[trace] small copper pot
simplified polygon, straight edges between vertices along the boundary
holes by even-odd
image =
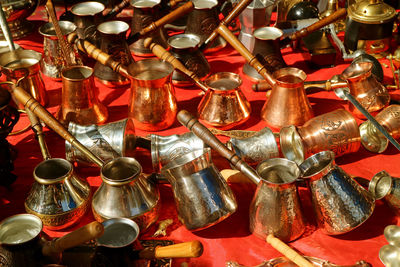
[[[336,157],[345,154],[358,151],[360,144],[360,135],[358,129],[358,125],[351,113],[343,109],[339,109],[332,112],[326,113],[313,118],[300,127],[290,126],[282,128],[280,132],[280,147],[285,157],[300,164],[303,160],[311,155],[322,151],[329,150],[334,152]]]
[[[389,142],[387,138],[378,130],[376,128],[370,121],[366,121],[359,126],[361,141],[364,147],[369,151],[377,153],[381,153],[386,150]],[[377,114],[375,118],[379,124],[381,124],[389,133],[395,139],[400,137],[400,105],[390,105]]]
[[[205,124],[222,129],[228,129],[243,123],[250,117],[251,107],[249,103],[240,89],[242,81],[239,75],[231,72],[222,72],[212,75],[204,81],[209,88],[200,102],[197,110],[199,119]]]

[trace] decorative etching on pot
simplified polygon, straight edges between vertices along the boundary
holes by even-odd
[[[331,149],[328,149],[332,151],[337,155],[341,155],[350,150],[351,143],[348,142],[349,137],[348,135],[349,129],[347,129],[346,125],[347,124],[340,120],[331,120],[330,118],[323,119],[323,121],[320,128],[324,131],[324,135],[326,138],[326,144]]]
[[[216,21],[214,17],[211,17],[207,18],[201,22],[201,28],[200,26],[201,32],[205,35],[210,35],[217,26],[217,25]]]

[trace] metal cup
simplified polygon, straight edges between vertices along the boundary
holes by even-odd
[[[280,144],[281,150],[285,157],[299,164],[303,162],[305,158],[320,151],[329,150],[334,152],[337,157],[341,155],[358,151],[360,147],[360,135],[357,122],[350,112],[343,109],[339,109],[332,112],[326,113],[313,118],[306,122],[303,126],[297,127],[293,126],[283,127],[280,131]]]
[[[256,39],[253,34],[254,30],[264,26],[269,25],[272,12],[274,5],[271,3],[267,3],[268,1],[254,0],[239,14],[239,18],[241,29],[238,38],[241,43],[252,53],[255,46]]]
[[[85,66],[70,66],[62,71],[62,97],[61,104],[56,116],[61,123],[66,125],[70,122],[73,122],[82,125],[100,124],[106,121],[108,117],[108,112],[106,107],[102,104],[98,98],[98,90],[95,86],[93,75],[93,69]]]
[[[61,72],[64,67],[67,66],[64,57],[62,53],[61,48],[52,23],[47,23],[39,28],[39,33],[44,37],[43,44],[43,59],[40,63],[42,73],[50,78],[59,79],[61,78]],[[64,37],[69,34],[75,31],[76,27],[74,23],[67,21],[58,21],[61,30]]]
[[[197,111],[199,119],[204,123],[208,125],[222,129],[228,129],[239,125],[245,122],[250,117],[251,109],[250,103],[247,100],[240,88],[242,81],[241,77],[237,74],[229,72],[220,72],[208,77],[205,81],[205,83],[209,88],[201,100],[198,106]]]
[[[267,127],[265,127],[254,135],[250,137],[241,139],[231,138],[227,143],[227,147],[234,151],[240,158],[250,164],[257,164],[261,162],[270,158],[279,158],[279,152],[277,144],[274,133]]]
[[[336,235],[348,232],[356,228],[368,219],[374,210],[375,204],[375,198],[338,166],[334,162],[334,153],[331,151],[322,151],[306,159],[299,167],[301,169],[303,178],[308,180],[309,189],[312,196],[312,200],[319,227],[323,229],[328,235]]]
[[[206,146],[203,141],[199,138],[192,132],[188,132],[180,135],[176,134],[168,136],[163,136],[152,134],[150,135],[151,145],[151,153],[152,163],[154,171],[159,172],[163,166],[183,155],[192,152],[196,150],[204,149]]]
[[[253,34],[255,40],[254,41],[253,54],[259,56],[258,59],[262,58],[263,64],[271,74],[272,73],[287,66],[282,56],[280,47],[279,40],[283,33],[280,29],[273,27],[262,27],[255,30]],[[243,72],[247,75],[252,79],[256,81],[260,81],[265,79],[247,62],[243,67]]]
[[[42,106],[46,106],[48,101],[48,97],[42,77],[40,73],[40,62],[42,59],[42,55],[36,51],[30,50],[16,50],[1,54],[0,59],[0,65],[2,72],[6,74],[7,80],[15,82],[21,78],[24,77],[20,82],[20,86],[32,95]],[[24,109],[23,104],[18,104],[18,109]],[[14,100],[16,104],[19,101]]]
[[[123,156],[132,156],[135,149],[136,138],[134,124],[132,119],[125,119],[102,125],[91,125],[85,126],[70,122],[67,130],[79,140],[83,145],[89,149],[101,159],[105,162],[107,162],[112,159]],[[66,159],[72,162],[78,162],[76,163],[92,166],[96,166],[93,162],[68,142],[65,142]]]
[[[161,174],[165,176],[171,184],[178,213],[178,217],[188,230],[193,231],[204,229],[216,224],[229,216],[236,211],[237,207],[236,201],[233,193],[219,172],[211,161],[211,151],[209,147],[203,150],[197,150],[177,158],[166,165],[161,170]]]
[[[373,176],[369,184],[368,189],[370,193],[374,196],[376,200],[383,199],[392,210],[398,215],[400,215],[400,178],[393,177],[389,175],[386,171],[381,171]]]
[[[203,78],[209,75],[210,71],[210,66],[207,60],[203,54],[198,48],[200,41],[199,35],[191,34],[179,34],[172,36],[168,39],[168,43],[171,47],[170,52],[178,59],[184,64],[187,69],[195,73],[199,78]],[[176,85],[184,86],[193,84],[193,81],[188,77],[180,72],[181,71],[174,70],[172,77],[172,82]]]
[[[282,158],[275,158],[265,160],[257,166],[257,172],[262,179],[257,185],[257,189],[250,205],[250,231],[256,236],[265,240],[268,235],[271,234],[285,242],[288,242],[296,239],[302,235],[305,229],[305,225],[297,190],[296,181],[301,174],[300,170],[295,162]]]
[[[381,153],[385,151],[388,146],[388,140],[370,121],[366,121],[359,126],[360,135],[361,137],[361,142],[366,149],[372,152]],[[390,105],[377,114],[375,117],[378,123],[382,125],[389,133],[392,137],[396,139],[400,137],[400,105]]]

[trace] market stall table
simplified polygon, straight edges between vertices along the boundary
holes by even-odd
[[[282,255],[266,242],[252,235],[249,230],[249,206],[256,188],[252,182],[229,182],[238,202],[238,209],[233,215],[216,225],[198,232],[190,232],[179,222],[171,189],[167,183],[158,184],[161,194],[161,207],[158,222],[142,235],[141,239],[151,239],[160,220],[173,219],[173,224],[167,228],[167,236],[157,238],[181,242],[199,239],[204,245],[204,254],[198,258],[173,260],[173,266],[178,266],[185,261],[191,266],[224,266],[227,261],[234,261],[247,266],[253,266]],[[377,201],[373,215],[363,224],[345,235],[329,236],[316,226],[309,193],[305,187],[299,189],[307,224],[306,233],[289,245],[305,255],[324,259],[336,264],[350,265],[363,260],[375,266],[383,266],[378,256],[379,249],[387,243],[383,235],[385,226],[398,223],[398,219],[394,212],[381,200]],[[13,172],[19,178],[8,188],[0,187],[0,220],[12,215],[25,212],[24,202],[33,182],[33,168],[42,161],[38,144],[34,137],[34,133],[30,130],[22,134],[6,137],[17,153],[14,163],[15,168]],[[242,77],[243,83],[241,89],[250,103],[252,110],[251,119],[234,129],[258,131],[267,126],[260,118],[260,111],[267,98],[265,92],[254,92],[251,88],[253,82],[241,72],[245,60],[229,45],[219,51],[206,54],[212,73],[224,71],[238,73]],[[358,152],[344,155],[336,159],[336,164],[352,175],[370,180],[377,173],[385,169],[392,177],[400,177],[400,153],[390,144],[388,149],[381,154],[375,154],[366,150],[361,146]],[[308,81],[330,79],[333,75],[341,73],[349,64],[338,58],[336,66],[331,68],[313,69],[307,64],[308,53],[284,47],[281,51],[286,64],[306,71]],[[130,87],[111,89],[96,81],[99,92],[99,98],[108,109],[109,117],[107,123],[127,118]],[[348,109],[348,103],[340,99],[332,92],[321,91],[308,95],[315,116],[341,108]],[[29,19],[35,23],[35,29],[33,33],[15,42],[23,48],[43,52],[43,38],[37,31],[38,27],[48,21],[44,9],[40,6]],[[187,87],[175,87],[176,96],[179,110],[185,109],[194,114],[203,92],[194,85]],[[48,109],[53,115],[59,108],[62,84],[43,75],[49,99]],[[65,141],[51,130],[45,128],[46,140],[52,157],[65,158]],[[101,183],[98,167],[77,167],[76,172],[88,181],[94,193]],[[151,133],[164,136],[183,133],[189,131],[176,120],[172,127],[159,132],[148,132],[136,129],[136,135],[145,137]],[[144,173],[149,174],[153,172],[151,161],[150,152],[139,147],[135,152],[135,157],[142,165]],[[58,237],[94,220],[90,209],[79,223],[69,228],[58,231],[44,230],[50,237]],[[230,169],[229,162],[213,152],[213,161],[219,170]],[[379,59],[383,64],[385,84],[393,84],[392,76],[387,59]],[[23,114],[14,130],[22,129],[28,125],[28,118]],[[399,95],[398,90],[390,90],[391,95]],[[223,142],[228,141],[227,137],[220,137]],[[136,61],[143,59],[134,55]],[[359,124],[363,121],[357,118]]]

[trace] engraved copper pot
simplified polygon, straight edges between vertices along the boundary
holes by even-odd
[[[219,24],[219,19],[217,10],[218,0],[197,0],[193,1],[194,5],[194,10],[189,13],[185,30],[185,34],[194,34],[200,37],[200,47],[204,42]],[[221,49],[226,46],[227,42],[222,37],[218,36],[214,41],[204,52],[212,52],[217,51]]]
[[[250,137],[240,139],[238,138],[232,138],[226,143],[227,147],[234,151],[241,159],[248,163],[253,164],[257,164],[261,162],[270,158],[279,158],[279,151],[275,137],[274,133],[267,127],[265,127]]]
[[[359,150],[361,144],[360,139],[360,135],[357,122],[350,112],[343,109],[339,109],[332,112],[326,113],[313,118],[308,121],[302,126],[297,127],[293,126],[283,127],[280,131],[280,148],[285,157],[298,163],[299,164],[304,161],[304,159],[314,154],[326,150],[334,151],[336,157],[349,153],[355,152]]]
[[[262,27],[255,30],[253,34],[254,38],[254,43],[253,54],[257,55],[258,59],[263,61],[262,64],[266,67],[268,71],[272,73],[287,66],[282,56],[280,48],[279,40],[283,33],[280,29],[273,27]],[[247,75],[252,79],[256,81],[260,81],[265,79],[247,62],[243,67],[243,72]]]
[[[375,114],[389,104],[390,96],[388,92],[384,86],[379,82],[371,72],[373,64],[370,62],[356,62],[344,70],[340,76],[347,81],[350,92],[363,107],[370,113],[374,115]],[[355,116],[362,119],[365,118],[360,111],[355,108],[354,105],[350,104],[349,109]]]
[[[178,217],[188,230],[195,231],[207,228],[213,226],[226,218],[236,211],[237,205],[234,195],[227,183],[212,162],[210,147],[203,150],[197,150],[179,157],[165,165],[161,170],[161,174],[165,176],[171,184],[178,213]]]
[[[170,51],[174,56],[184,64],[187,69],[195,73],[199,78],[203,78],[209,75],[210,71],[210,66],[207,60],[202,52],[198,48],[200,41],[199,35],[191,34],[179,34],[171,36],[168,40],[168,43],[171,48]],[[172,76],[172,80],[175,85],[183,86],[192,85],[193,81],[187,76],[175,69]]]
[[[68,124],[68,131],[81,143],[101,159],[106,162],[112,159],[123,156],[132,156],[135,149],[136,139],[134,124],[133,119],[125,119],[101,125],[81,125],[71,122]],[[67,141],[66,140],[65,147],[66,159],[72,162],[76,162],[83,165],[96,166],[90,159],[78,150]]]
[[[244,123],[250,117],[251,109],[250,103],[247,100],[240,88],[242,81],[239,75],[231,72],[220,72],[208,77],[205,81],[205,83],[209,88],[201,100],[197,108],[198,118],[205,124],[222,129],[228,129]]]
[[[370,121],[366,121],[359,126],[361,141],[364,147],[369,151],[377,153],[381,153],[387,149],[388,145],[388,140]],[[375,118],[379,124],[380,124],[396,139],[400,137],[400,105],[390,105],[377,114]]]
[[[36,51],[30,50],[16,50],[14,51],[7,52],[0,55],[0,64],[1,70],[6,76],[9,81],[15,82],[21,78],[23,78],[20,82],[20,86],[32,95],[42,106],[46,106],[48,101],[47,93],[45,89],[45,85],[40,72],[40,62],[42,59],[42,55]],[[23,105],[18,104],[19,109],[24,109]],[[19,101],[14,100],[15,104]]]
[[[42,240],[42,234],[43,224],[39,217],[32,214],[23,213],[8,217],[0,222],[0,258],[2,267],[24,267],[22,266],[38,267],[43,266],[40,253],[38,253],[38,248]]]
[[[111,56],[112,59],[126,66],[127,66],[134,62],[134,60],[129,49],[128,45],[126,41],[126,34],[129,28],[128,24],[122,21],[107,21],[109,22],[104,22],[97,26],[97,30],[101,38],[101,42],[100,49],[104,52]],[[109,67],[100,63],[101,62],[96,61],[94,68],[94,76],[101,82],[107,86],[112,87],[117,87],[127,85],[131,82],[129,79],[114,71]]]
[[[67,66],[66,62],[63,55],[52,23],[47,23],[39,28],[39,33],[44,37],[43,42],[43,60],[40,61],[41,69],[42,73],[48,77],[56,79],[60,79],[62,69]],[[69,34],[75,31],[76,27],[74,23],[67,21],[59,21],[58,23],[64,37]]]
[[[71,7],[71,12],[74,16],[74,23],[77,27],[76,31],[79,38],[82,39],[86,39],[97,46],[101,43],[96,33],[96,28],[103,20],[102,12],[104,11],[105,7],[103,3],[92,1],[84,1],[76,4]]]
[[[331,151],[322,151],[306,159],[299,167],[301,169],[303,178],[308,180],[309,189],[311,193],[313,205],[319,227],[325,231],[328,235],[336,235],[348,232],[359,226],[369,218],[373,211],[375,206],[375,200],[373,196],[338,166],[334,163],[334,153]]]
[[[54,158],[43,161],[35,167],[33,174],[35,181],[25,201],[25,208],[27,212],[36,215],[42,220],[44,227],[53,230],[63,229],[72,225],[80,220],[84,215],[90,204],[91,193],[89,184],[84,180],[80,178],[74,173],[73,166],[69,161],[61,158]]]
[[[56,116],[59,121],[63,124],[68,125],[69,122],[73,122],[82,125],[100,124],[105,122],[108,117],[108,112],[106,107],[102,104],[98,98],[98,89],[95,85],[93,75],[93,69],[86,66],[76,66],[78,65],[65,68],[62,72],[62,91],[61,104]]]
[[[301,208],[301,205],[296,186],[296,179],[298,179],[301,173],[300,170],[295,162],[281,158],[276,158],[272,159],[268,159],[260,163],[257,167],[257,173],[262,178],[258,185],[254,196],[250,205],[250,231],[256,236],[264,240],[270,233],[284,242],[288,242],[296,239],[302,235],[305,230],[305,224]]]
[[[183,155],[194,151],[195,150],[204,149],[206,146],[203,141],[199,138],[192,132],[188,132],[180,135],[176,134],[171,135],[167,136],[162,136],[154,134],[150,134],[151,146],[151,153],[152,163],[154,171],[159,172],[163,166],[179,157]]]
[[[374,196],[376,200],[383,199],[388,206],[398,215],[400,215],[400,178],[393,177],[389,175],[386,171],[381,171],[373,176],[369,184],[368,189],[370,193]]]
[[[276,128],[280,128],[291,125],[299,126],[303,124],[314,116],[312,109],[304,89],[304,81],[306,78],[305,72],[297,68],[288,67],[279,70],[273,73],[274,82],[271,93],[264,105],[261,111],[261,118],[271,126]]]
[[[161,4],[161,0],[131,0],[130,4],[133,8],[133,15],[131,25],[131,34],[135,34],[151,24],[153,22],[157,20],[161,17],[160,10]],[[140,39],[133,43],[128,45],[133,54],[140,56],[153,56],[152,51],[144,46],[144,38],[140,38]],[[158,44],[165,48],[169,47],[167,43],[168,36],[163,26],[159,28],[150,34],[149,33],[149,37],[152,37],[153,41]]]
[[[124,157],[120,157],[110,161],[103,165],[100,175],[103,182],[94,194],[92,201],[92,209],[95,219],[101,222],[113,218],[119,217],[133,219],[139,226],[141,231],[144,231],[158,219],[160,203],[160,195],[157,187],[148,179],[142,173],[142,167],[134,158]]]
[[[146,59],[135,62],[129,66],[129,72],[131,75],[131,87],[129,105],[129,112],[128,117],[133,119],[135,128],[150,131],[156,131],[168,128],[174,123],[177,111],[177,105],[171,78],[174,68],[170,63],[156,59]]]
[[[253,0],[239,15],[240,27],[240,31],[238,39],[250,52],[254,52],[255,43],[256,41],[253,32],[257,29],[264,26],[269,25],[272,12],[274,5],[271,3],[267,3],[268,1],[257,0]]]

